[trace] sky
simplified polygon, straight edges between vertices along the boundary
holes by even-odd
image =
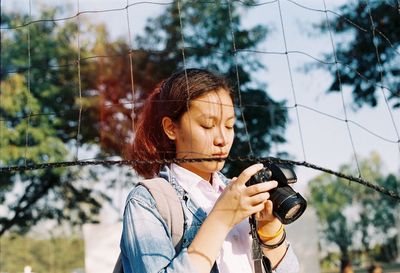
[[[328,34],[322,34],[312,25],[325,20],[325,13],[318,11],[324,9],[324,3],[328,9],[333,9],[343,3],[350,2],[343,0],[298,0],[296,1],[263,1],[266,5],[261,5],[243,13],[241,18],[244,26],[251,26],[257,24],[264,24],[269,27],[270,32],[265,42],[259,47],[259,51],[272,52],[298,52],[287,54],[258,54],[266,69],[254,72],[257,80],[267,84],[267,91],[275,100],[285,100],[289,109],[290,122],[285,134],[288,143],[273,146],[272,153],[264,156],[273,156],[278,152],[286,151],[297,161],[306,161],[336,171],[340,165],[351,162],[355,152],[361,159],[374,151],[380,154],[387,171],[399,173],[400,167],[400,153],[398,144],[389,143],[361,128],[361,126],[381,137],[392,140],[398,139],[394,125],[381,92],[377,108],[364,107],[356,112],[352,104],[352,99],[348,87],[343,88],[343,96],[339,93],[325,93],[333,78],[324,70],[304,71],[304,66],[315,61],[306,54],[322,60],[323,53],[332,53],[332,43]],[[147,18],[158,15],[165,6],[156,3],[166,4],[171,1],[160,0],[151,2],[143,2],[128,0],[97,0],[75,1],[26,0],[22,1],[3,1],[2,5],[4,9],[16,9],[29,11],[29,5],[34,16],[42,5],[52,6],[69,3],[70,9],[66,15],[74,16],[78,11],[83,12],[78,20],[105,23],[112,39],[120,38],[128,40],[138,34],[142,34]],[[301,191],[305,190],[306,182],[320,172],[303,167],[296,168],[299,183],[295,187]],[[400,129],[400,111],[391,109],[397,131]],[[345,113],[351,122],[347,128],[345,121]],[[101,11],[109,8],[110,12],[86,12],[89,11]],[[333,41],[338,41],[339,37],[333,36]],[[306,106],[294,108],[295,104]],[[328,12],[329,17],[335,16]],[[321,115],[317,110],[326,114]],[[123,8],[130,4],[128,9]]]

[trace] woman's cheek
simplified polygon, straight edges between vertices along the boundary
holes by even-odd
[[[234,143],[233,142],[235,133],[233,129],[231,130],[230,131],[230,135],[229,133],[230,139],[230,144]]]

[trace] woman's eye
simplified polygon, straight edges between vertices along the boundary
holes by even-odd
[[[213,125],[201,125],[202,128],[207,129],[212,129],[213,127]]]
[[[234,125],[232,124],[227,124],[224,126],[228,129],[234,129]]]

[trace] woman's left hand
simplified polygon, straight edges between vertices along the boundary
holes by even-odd
[[[271,200],[266,200],[264,210],[260,211],[261,212],[256,213],[255,217],[258,222],[258,227],[264,231],[263,233],[268,234],[274,234],[276,230],[280,228],[282,224],[278,218],[274,216],[273,211],[273,204]]]
[[[273,214],[273,204],[271,200],[267,200],[265,203],[265,206],[263,210],[257,213],[256,214],[255,216],[257,221],[262,222],[271,222],[275,220],[276,218]]]

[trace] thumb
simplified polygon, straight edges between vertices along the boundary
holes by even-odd
[[[263,164],[260,163],[252,165],[244,170],[234,182],[243,185],[255,174],[263,168]]]

